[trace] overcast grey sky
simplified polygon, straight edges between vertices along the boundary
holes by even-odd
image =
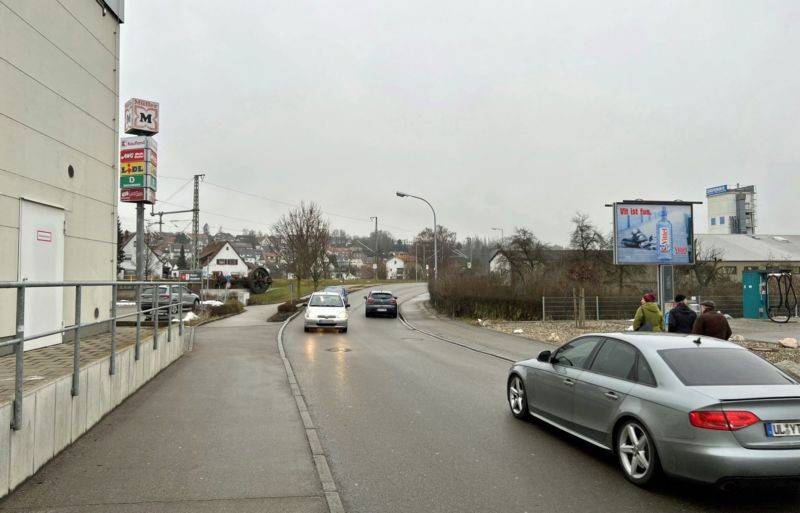
[[[359,235],[372,231],[371,215],[397,238],[409,239],[433,221],[428,206],[417,200],[396,198],[396,189],[424,197],[435,206],[440,224],[465,236],[497,237],[492,228],[527,227],[547,243],[566,243],[575,211],[585,212],[604,232],[612,229],[609,202],[632,198],[704,201],[706,187],[738,183],[757,186],[759,233],[798,233],[797,203],[800,190],[800,1],[503,1],[285,1],[130,0],[121,34],[121,103],[133,96],[160,102],[159,171],[159,209],[191,207],[191,183],[180,189],[196,172],[207,174],[201,189],[201,222],[236,233],[246,228],[265,231],[295,203],[315,200],[328,214],[332,226]],[[707,231],[706,211],[703,204],[695,209],[695,231]],[[135,209],[124,203],[119,210],[125,226],[134,227]],[[189,226],[190,213],[171,217],[182,228]]]

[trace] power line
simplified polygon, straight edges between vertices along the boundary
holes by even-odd
[[[257,199],[291,207],[298,208],[299,204],[278,200],[250,192],[236,189],[208,181],[204,179],[203,184],[212,186],[226,191],[251,197]],[[363,218],[345,215],[323,210],[322,212],[328,216],[372,224],[372,220]],[[240,221],[244,221],[271,227],[272,226],[261,222],[249,220],[221,214],[213,214],[218,216]],[[414,233],[414,231],[406,228],[383,223],[384,227],[409,233]],[[158,200],[160,202],[183,208],[191,208],[174,204],[168,202],[173,196],[185,186],[185,184],[165,200]],[[158,179],[179,180],[185,180],[181,177],[165,176],[161,175]],[[212,214],[213,213],[203,209],[202,212]]]

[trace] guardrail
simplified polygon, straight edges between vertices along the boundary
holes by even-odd
[[[71,395],[77,397],[80,393],[80,351],[81,329],[111,323],[111,340],[109,374],[114,375],[116,371],[116,325],[118,320],[136,316],[136,332],[134,358],[138,361],[140,357],[142,315],[150,315],[153,320],[153,349],[158,349],[158,321],[160,311],[166,309],[167,319],[167,342],[171,342],[172,334],[171,326],[173,313],[172,286],[193,283],[189,281],[163,281],[151,282],[145,281],[123,282],[127,285],[136,285],[136,312],[117,316],[117,288],[121,282],[111,281],[88,281],[34,282],[0,282],[0,289],[16,289],[16,321],[15,334],[13,339],[0,342],[0,347],[13,346],[16,358],[15,363],[15,390],[13,408],[12,430],[19,430],[22,425],[22,410],[24,367],[24,342],[54,335],[73,333],[73,369]],[[26,336],[24,327],[26,290],[32,288],[75,288],[75,324],[59,329]],[[111,317],[104,320],[81,324],[81,306],[82,290],[86,287],[112,287],[112,304]],[[153,306],[145,311],[141,307],[141,288],[154,287]],[[183,288],[179,287],[177,309],[179,321],[178,329],[179,337],[183,335],[184,328],[183,313]],[[159,286],[168,286],[170,293],[166,304],[162,305],[157,292]]]

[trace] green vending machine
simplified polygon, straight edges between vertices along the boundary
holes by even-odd
[[[767,271],[744,271],[742,280],[743,284],[743,314],[744,318],[755,319],[767,319],[767,309],[768,305],[767,290]]]

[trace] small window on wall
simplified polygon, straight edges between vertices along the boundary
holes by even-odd
[[[711,225],[714,226],[716,225],[716,218],[711,218]]]
[[[724,216],[720,216],[719,220],[719,224],[722,225],[726,224],[725,223],[725,218]]]

